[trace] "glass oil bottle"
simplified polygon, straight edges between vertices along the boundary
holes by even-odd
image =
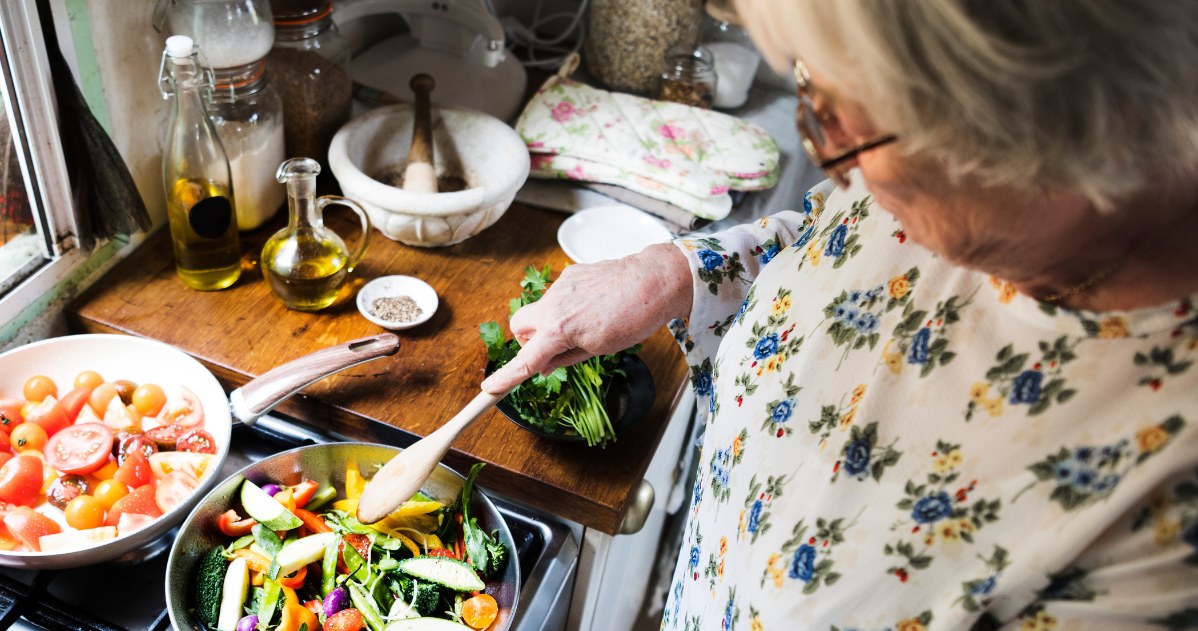
[[[317,311],[335,303],[348,275],[361,259],[369,242],[370,226],[366,212],[359,204],[343,197],[331,196],[315,197],[316,179],[321,170],[319,163],[310,158],[292,158],[279,165],[275,178],[287,188],[289,219],[288,226],[274,234],[264,245],[260,259],[263,273],[273,291],[288,308],[303,311]],[[352,253],[341,237],[324,225],[323,212],[328,205],[343,205],[354,211],[361,221],[362,235],[356,249]]]
[[[172,36],[167,39],[159,80],[164,98],[174,97],[163,161],[164,190],[177,273],[188,287],[199,290],[219,290],[232,285],[240,276],[240,251],[229,164],[223,148],[205,109],[202,91],[211,87],[211,77],[201,67],[193,41],[188,36]]]

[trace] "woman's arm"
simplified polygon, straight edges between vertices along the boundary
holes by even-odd
[[[617,352],[644,340],[672,319],[685,316],[690,311],[692,299],[690,265],[686,256],[674,244],[659,244],[618,260],[568,266],[538,301],[519,310],[511,319],[510,327],[515,338],[523,347],[515,358],[484,381],[481,388],[492,393],[506,392],[534,374],[581,361],[592,356]]]

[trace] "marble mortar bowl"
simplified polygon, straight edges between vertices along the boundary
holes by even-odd
[[[336,133],[329,149],[329,165],[345,196],[358,202],[366,209],[373,225],[389,238],[413,246],[428,247],[454,245],[484,230],[501,217],[528,176],[530,165],[528,149],[513,129],[495,117],[468,109],[434,106],[432,114],[434,157],[441,193],[411,193],[400,188],[412,134],[413,108],[409,103],[380,107],[350,121]]]

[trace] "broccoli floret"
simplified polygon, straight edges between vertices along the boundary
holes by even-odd
[[[429,616],[434,615],[438,612],[441,593],[441,587],[431,582],[418,580],[402,575],[392,575],[389,581],[389,587],[393,595],[407,603],[422,616]]]
[[[209,627],[215,628],[217,624],[222,597],[223,585],[227,568],[227,563],[222,546],[215,546],[204,555],[200,563],[196,578],[196,612],[202,623]]]
[[[488,553],[488,559],[486,567],[483,571],[484,576],[492,577],[496,576],[501,572],[508,557],[508,550],[499,540],[497,532],[493,532],[490,538],[485,543]]]

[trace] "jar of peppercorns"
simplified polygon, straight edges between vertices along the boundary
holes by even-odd
[[[716,93],[717,77],[715,72],[713,54],[703,46],[678,45],[669,49],[665,58],[665,66],[661,75],[657,98],[664,100],[707,109],[711,107]]]

